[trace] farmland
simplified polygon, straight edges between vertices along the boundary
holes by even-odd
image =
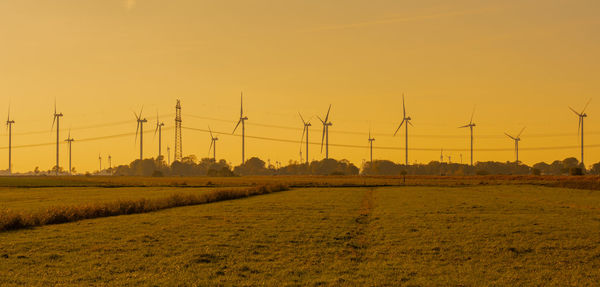
[[[471,184],[460,185],[454,180],[445,185],[360,187],[297,187],[290,190],[240,199],[168,209],[154,212],[93,219],[5,232],[0,233],[0,285],[6,285],[272,285],[347,285],[468,286],[491,285],[593,285],[600,281],[600,192],[591,190],[516,184],[490,185],[475,184],[476,180]],[[61,194],[58,187],[36,188],[4,188],[0,193],[1,202],[17,209],[33,210],[64,199],[66,204],[78,204],[87,200],[100,201],[113,199],[120,195],[131,199],[141,196],[155,197],[177,191],[196,193],[209,192],[211,188],[190,187],[201,183],[187,182],[185,188],[158,184],[158,179],[145,187],[94,188],[91,182],[66,188]],[[37,203],[19,195],[19,191],[32,192],[47,200]],[[240,186],[227,180],[212,180],[211,184],[219,186]],[[257,183],[268,179],[256,178],[247,180]],[[183,179],[161,179],[166,183]],[[333,180],[348,183],[350,178]],[[72,199],[79,192],[80,198]]]

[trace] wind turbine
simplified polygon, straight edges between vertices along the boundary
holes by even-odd
[[[10,105],[9,105],[7,121],[6,122],[7,127],[8,131],[9,140],[8,147],[8,173],[12,175],[12,125],[16,122],[13,120],[11,120],[10,115]]]
[[[396,135],[402,126],[404,124],[406,132],[405,137],[405,163],[407,167],[409,165],[408,158],[408,125],[409,125],[413,126],[411,122],[410,121],[412,120],[411,117],[406,115],[405,102],[404,98],[404,94],[402,95],[403,105],[403,119],[399,126],[394,134],[394,136]]]
[[[136,135],[136,140],[137,142],[137,137],[139,133],[140,139],[140,161],[143,160],[143,124],[147,122],[147,119],[144,118],[142,119],[143,106],[140,111],[139,115],[134,112],[137,122]]]
[[[331,104],[330,104],[326,115],[324,120],[317,116],[320,121],[322,122],[323,128],[323,132],[321,146],[321,154],[323,150],[323,144],[325,140],[326,159],[329,159],[329,152],[328,148],[329,144],[329,127],[333,125],[332,124],[329,120],[329,116],[331,108]]]
[[[245,117],[243,111],[243,92],[241,95],[241,104],[240,117],[238,122],[232,133],[233,134],[234,134],[241,122],[242,128],[242,164],[246,163],[245,162],[245,121],[248,120],[248,117]]]
[[[58,176],[59,172],[59,141],[60,141],[59,137],[60,127],[60,118],[64,116],[63,115],[62,113],[57,113],[56,103],[55,99],[53,122],[51,130],[51,132],[54,127],[55,122],[56,124],[56,173]]]
[[[69,174],[72,174],[72,143],[74,140],[75,139],[71,138],[70,131],[69,129],[69,131],[68,138],[64,141],[68,143],[69,157]]]
[[[99,154],[99,158],[98,156],[99,162],[99,173],[103,172],[102,171],[102,158],[100,152]]]
[[[471,156],[470,161],[470,165],[473,166],[473,129],[476,125],[477,124],[473,123],[473,118],[475,110],[475,108],[474,107],[471,118],[468,124],[465,125],[458,128],[467,128],[467,126],[470,130],[470,152]]]
[[[300,113],[299,114],[299,115],[303,123],[303,133],[301,139],[300,156],[302,153],[302,144],[304,140],[304,135],[306,135],[306,164],[309,165],[309,127],[312,126],[310,122],[311,121],[305,121]]]
[[[158,132],[159,139],[159,143],[158,152],[159,152],[158,157],[161,157],[162,155],[162,127],[165,125],[164,122],[160,122],[158,113],[157,111],[156,123],[156,127],[154,135],[155,137],[157,132]]]
[[[209,148],[209,155],[212,148],[213,152],[213,159],[216,164],[216,142],[219,140],[218,137],[214,137],[211,129],[209,125],[209,129],[211,140],[211,144]]]
[[[525,129],[525,127],[524,126],[515,138],[507,133],[504,134],[515,141],[515,149],[516,160],[515,162],[517,166],[519,163],[519,149],[518,147],[519,143],[521,140],[520,136]]]
[[[373,168],[373,141],[375,141],[375,137],[374,139],[371,135],[371,131],[369,131],[369,137],[368,142],[369,140],[370,156],[370,160],[371,168]]]
[[[108,156],[109,170],[113,169],[112,168],[112,159],[111,155]]]
[[[580,133],[581,137],[581,166],[585,168],[584,161],[584,118],[588,116],[585,112],[585,111],[589,104],[591,100],[590,98],[586,104],[583,109],[582,112],[579,113],[573,109],[574,108],[568,107],[579,117],[578,130],[578,136]]]

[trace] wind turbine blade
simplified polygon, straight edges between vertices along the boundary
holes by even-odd
[[[56,120],[56,116],[54,116],[53,119],[52,128],[51,126],[51,131],[53,131],[53,128],[55,124]]]
[[[304,125],[305,124],[306,126],[306,122],[300,113],[298,113]]]
[[[579,135],[581,131],[581,126],[582,118],[583,117],[579,116],[578,129],[578,135]]]
[[[137,125],[135,139],[135,144],[137,141],[137,139],[139,131],[140,126],[140,122],[138,122]]]
[[[472,112],[472,115],[470,119],[470,123],[469,121],[470,125],[473,121],[475,110],[475,105]]]
[[[504,133],[505,135],[514,140],[517,140],[515,138],[507,133]]]
[[[465,128],[469,127],[469,125],[466,125],[458,127],[459,128]]]
[[[402,94],[403,108],[403,118],[407,118],[406,117],[405,102],[404,95],[405,94]]]
[[[330,103],[328,110],[328,111],[325,118],[325,123],[327,123],[329,119],[329,116],[331,108],[331,104]]]
[[[517,138],[519,138],[525,129],[527,127],[523,127],[522,129],[517,136]]]
[[[241,92],[241,104],[240,117],[243,117],[243,92]]]
[[[211,151],[213,146],[214,140],[211,139],[211,145],[210,143],[208,154],[210,158],[210,151]]]
[[[302,147],[304,138],[304,136],[306,132],[307,127],[306,126],[303,128],[303,132],[301,137],[300,148],[300,152],[302,151]]]
[[[142,106],[140,111],[139,116],[141,119],[143,112],[143,110],[144,106]]]
[[[210,127],[211,126],[208,127],[211,139],[214,139],[212,131]]]
[[[398,127],[394,134],[394,137],[396,135],[402,126],[405,121],[404,118],[403,120]]]
[[[582,115],[573,109],[574,108],[569,107],[570,110],[574,112],[577,116],[581,116]]]
[[[413,127],[415,126],[409,121],[406,122],[411,125]]]
[[[242,120],[240,119],[234,129],[232,133],[233,135],[239,126]]]
[[[321,124],[325,124],[325,120],[324,122],[318,115],[317,118],[323,123]]]
[[[590,98],[584,107],[581,113],[581,114],[585,114],[584,113],[592,99]]]

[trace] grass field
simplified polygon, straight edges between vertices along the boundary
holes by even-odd
[[[91,187],[51,187],[49,188],[0,188],[0,209],[7,209],[27,211],[32,211],[55,206],[60,206],[104,202],[119,200],[133,200],[141,198],[145,198],[150,199],[163,197],[175,193],[202,193],[216,188],[190,188],[180,189],[169,187],[133,187],[113,188]]]
[[[252,186],[270,184],[282,184],[292,187],[303,187],[380,186],[396,186],[400,185],[415,186],[465,186],[486,184],[491,185],[516,185],[528,184],[561,187],[600,190],[600,177],[595,175],[579,176],[546,176],[512,175],[463,176],[318,176],[259,176],[237,177],[125,177],[113,176],[86,176],[58,177],[48,176],[26,177],[0,177],[0,187],[30,188],[51,187],[105,187],[109,188],[122,187],[226,187]]]
[[[596,286],[600,278],[600,192],[526,185],[437,187],[431,186],[361,188],[299,188],[288,191],[248,198],[141,214],[103,218],[0,233],[0,285],[230,285],[311,286],[322,285],[433,286],[532,285],[555,286]]]

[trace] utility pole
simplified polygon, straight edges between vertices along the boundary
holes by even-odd
[[[170,148],[171,147],[167,146],[167,156],[168,160],[167,163],[170,167],[171,161],[170,152]]]

